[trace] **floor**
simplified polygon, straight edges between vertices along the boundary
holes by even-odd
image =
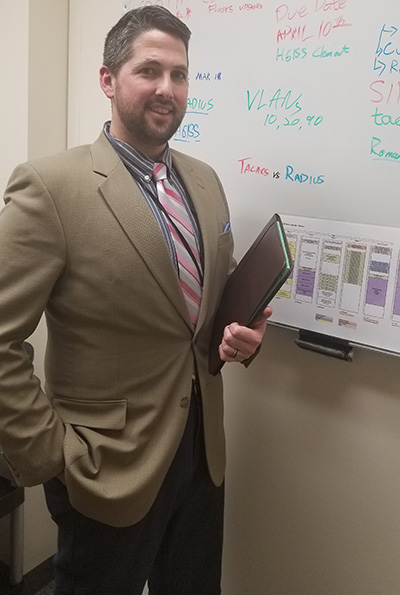
[[[39,595],[42,589],[51,583],[53,579],[53,570],[51,558],[50,558],[25,575],[22,584],[12,587],[9,585],[8,578],[8,569],[4,564],[0,563],[0,595]],[[48,592],[52,592],[50,588]],[[45,591],[43,589],[43,595]]]

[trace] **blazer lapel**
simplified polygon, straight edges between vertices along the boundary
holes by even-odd
[[[192,329],[191,323],[179,281],[162,232],[146,201],[119,157],[102,132],[97,141],[92,145],[93,167],[94,171],[104,176],[104,180],[99,184],[99,189],[116,218],[129,239],[146,263],[149,270],[156,279],[161,289],[167,296],[187,325]]]

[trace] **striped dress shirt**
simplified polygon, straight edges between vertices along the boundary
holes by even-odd
[[[111,144],[132,176],[138,187],[142,193],[150,208],[162,231],[177,272],[178,274],[178,262],[174,243],[163,212],[159,207],[157,191],[153,175],[154,160],[142,153],[136,150],[128,144],[114,137],[110,132],[110,121],[104,124],[104,133]],[[185,189],[172,165],[172,156],[168,144],[162,156],[162,157],[156,161],[165,163],[168,169],[169,181],[182,198],[192,225],[199,255],[203,264],[203,254],[201,236],[199,227],[193,206]]]

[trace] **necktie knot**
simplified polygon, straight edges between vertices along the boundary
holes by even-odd
[[[167,167],[164,163],[160,163],[156,162],[153,167],[153,176],[156,182],[167,179]]]

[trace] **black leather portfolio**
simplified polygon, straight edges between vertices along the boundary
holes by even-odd
[[[237,266],[227,281],[215,319],[210,347],[209,366],[209,372],[215,376],[222,367],[224,362],[220,359],[218,347],[221,343],[224,327],[233,322],[249,327],[269,303],[279,290],[290,274],[293,267],[293,262],[281,218],[278,214],[274,214]]]

